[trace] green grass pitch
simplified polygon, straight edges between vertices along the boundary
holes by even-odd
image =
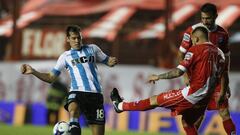
[[[30,125],[18,126],[14,126],[3,124],[0,123],[0,135],[52,135],[52,132],[53,126],[36,126]],[[138,132],[129,132],[111,131],[106,131],[105,135],[173,135],[175,134],[160,133],[156,133]],[[89,128],[86,128],[82,129],[82,135],[91,135],[90,129]]]

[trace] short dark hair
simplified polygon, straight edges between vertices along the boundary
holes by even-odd
[[[209,3],[204,3],[206,4],[202,5],[201,10],[201,12],[210,13],[213,15],[217,15],[217,8],[215,4]]]
[[[203,26],[200,26],[196,27],[194,30],[193,28],[192,34],[198,31],[201,31],[204,35],[205,38],[208,39],[209,30],[205,27]]]
[[[66,35],[69,36],[71,35],[68,33],[72,32],[77,33],[81,32],[81,30],[80,26],[76,25],[69,25],[68,27],[67,25],[66,31]]]

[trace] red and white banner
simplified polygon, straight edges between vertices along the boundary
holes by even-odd
[[[183,81],[179,78],[172,80],[160,80],[154,85],[146,83],[146,79],[150,74],[154,73],[158,74],[167,71],[164,69],[157,68],[150,66],[142,66],[118,65],[113,68],[106,67],[105,65],[99,65],[99,69],[101,76],[102,80],[101,80],[103,87],[105,99],[105,102],[109,102],[109,94],[113,87],[119,88],[120,93],[125,99],[129,101],[136,100],[148,97],[170,89],[181,88],[183,87]],[[9,101],[18,101],[28,103],[34,103],[38,102],[45,103],[48,87],[49,89],[49,84],[41,81],[37,78],[31,75],[22,75],[20,72],[20,65],[23,63],[27,63],[31,65],[38,70],[47,72],[51,70],[54,65],[55,65],[56,61],[23,61],[25,62],[11,63],[0,63],[0,100]],[[240,111],[240,104],[239,106],[240,98],[240,94],[239,90],[240,82],[240,73],[233,72],[235,73],[230,73],[230,86],[232,93],[230,100],[230,104],[231,110],[236,111]],[[68,75],[64,71],[61,75],[62,82],[69,82]]]
[[[64,31],[60,29],[56,29],[50,28],[52,29],[47,28],[43,29],[26,29],[23,31],[22,38],[22,48],[21,53],[23,58],[57,58],[61,53],[65,51],[65,41],[66,39]]]

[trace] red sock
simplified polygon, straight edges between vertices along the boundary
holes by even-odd
[[[135,102],[123,102],[123,106],[122,107],[124,108],[121,108],[125,111],[142,111],[149,110],[154,108],[156,107],[151,106],[150,103],[150,99],[144,99],[146,100],[142,100]]]
[[[188,127],[184,127],[184,129],[186,133],[186,135],[198,135],[197,131],[195,127],[196,126],[186,126]]]
[[[236,135],[236,129],[234,124],[232,120],[230,119],[223,121],[223,125],[225,130],[228,135],[233,135],[230,133],[235,133]]]

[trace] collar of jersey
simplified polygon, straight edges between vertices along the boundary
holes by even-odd
[[[76,51],[81,51],[83,47],[82,48],[82,45],[80,49],[77,49],[71,48],[71,50]]]

